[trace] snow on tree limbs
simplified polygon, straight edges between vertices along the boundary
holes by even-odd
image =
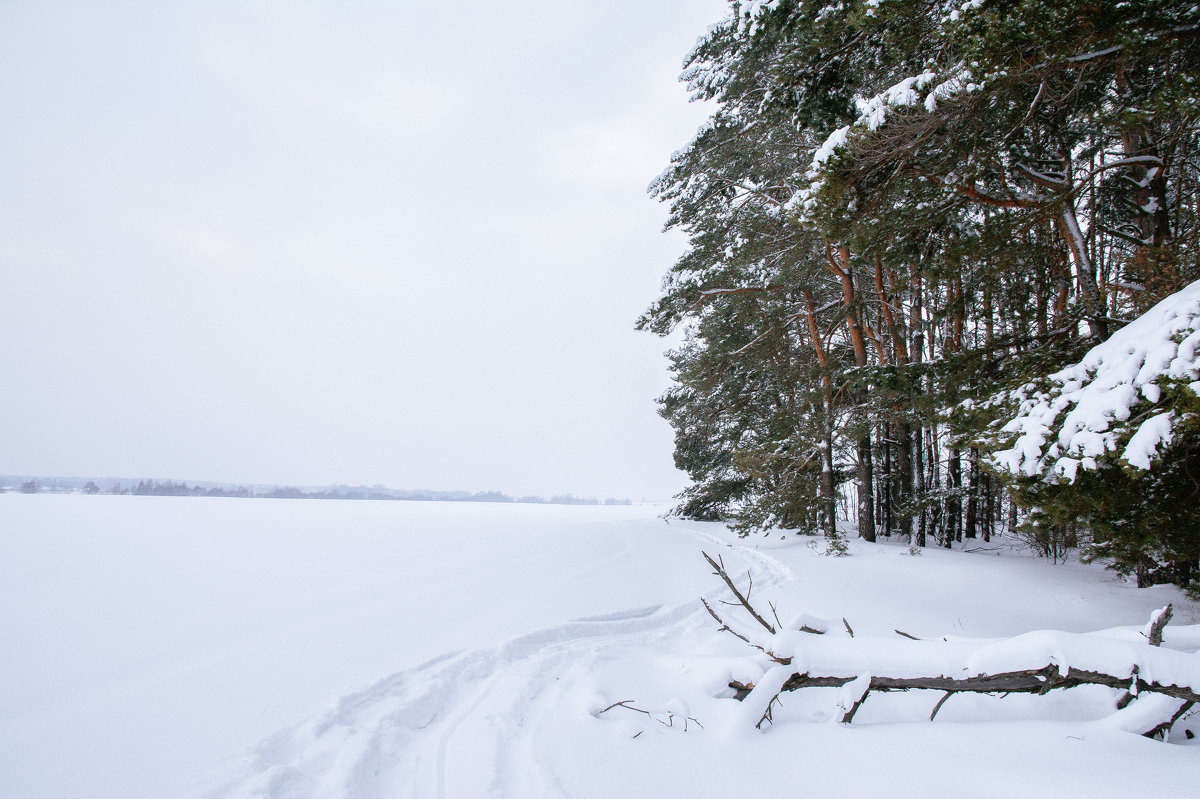
[[[986,457],[989,426],[1006,412],[988,399],[1063,368],[1157,302],[1200,277],[1200,86],[1200,9],[1173,2],[1006,0],[862,0],[834,3],[737,2],[688,57],[683,76],[696,95],[715,102],[711,122],[681,151],[651,187],[690,242],[639,326],[662,334],[682,327],[686,343],[672,353],[677,386],[663,397],[663,413],[677,430],[677,459],[694,479],[680,506],[751,529],[779,526],[830,532],[830,507],[852,485],[861,536],[897,535],[945,545],[1041,525],[1088,527],[1093,521],[1074,508],[1051,520],[1016,511]],[[1138,557],[1195,561],[1200,551],[1129,540]]]

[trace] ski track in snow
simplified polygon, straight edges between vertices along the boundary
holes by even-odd
[[[552,771],[539,759],[536,739],[541,719],[567,710],[556,705],[572,675],[584,675],[590,666],[632,644],[644,648],[677,636],[687,623],[707,616],[697,598],[678,605],[634,608],[585,617],[527,634],[495,647],[447,654],[384,678],[364,690],[343,697],[322,717],[276,734],[255,747],[246,776],[210,795],[214,799],[322,799],[326,797],[412,797],[446,799],[457,796],[566,796]],[[774,586],[795,576],[789,567],[767,553],[696,530],[688,530],[714,554],[731,549],[751,571],[757,588]],[[469,765],[455,779],[456,749]],[[487,785],[465,784],[489,773]],[[714,588],[708,598],[722,594],[722,589]]]

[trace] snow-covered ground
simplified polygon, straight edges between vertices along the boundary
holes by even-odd
[[[901,642],[896,628],[919,638],[993,638],[1049,628],[1135,638],[1155,608],[1176,603],[1165,646],[1195,651],[1200,610],[1169,587],[1138,590],[1096,567],[1057,566],[994,546],[910,556],[902,545],[852,543],[850,558],[827,558],[795,536],[739,540],[718,525],[660,520],[661,508],[32,495],[0,494],[0,797],[63,797],[537,797],[942,796],[1070,796],[1187,795],[1200,783],[1200,748],[1187,741],[1164,744],[1121,731],[1109,722],[1113,690],[1087,687],[1038,697],[954,696],[931,724],[932,692],[873,695],[850,725],[835,724],[836,688],[785,694],[770,726],[760,733],[726,686],[731,676],[752,682],[762,675],[763,658],[717,627],[698,600],[728,597],[699,554],[720,554],[743,586],[750,571],[755,603],[774,602],[782,619],[805,613],[851,623],[858,637]],[[651,715],[620,707],[598,712],[624,699]]]

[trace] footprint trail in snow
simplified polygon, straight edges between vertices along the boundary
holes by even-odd
[[[709,623],[698,599],[679,605],[636,608],[578,619],[527,634],[495,647],[448,654],[388,677],[362,691],[344,697],[322,717],[270,737],[256,748],[246,776],[211,796],[221,798],[318,799],[324,797],[415,797],[438,799],[485,796],[520,797],[566,795],[542,753],[545,723],[551,715],[579,711],[564,695],[601,662],[639,651],[658,650],[693,626]],[[768,554],[737,546],[733,550],[751,568],[756,586],[770,586],[792,577],[790,569]],[[695,533],[708,546],[726,551],[726,543],[712,535]]]

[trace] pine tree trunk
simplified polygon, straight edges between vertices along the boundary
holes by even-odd
[[[1146,164],[1136,164],[1131,167],[1129,176],[1135,189],[1133,193],[1133,205],[1141,211],[1137,218],[1143,246],[1158,246],[1171,237],[1170,210],[1166,179],[1167,169],[1155,167],[1152,177]],[[1149,156],[1159,157],[1159,152],[1154,142],[1162,138],[1144,124],[1134,124],[1123,130],[1121,136],[1125,157]],[[1117,87],[1122,91],[1130,91],[1130,79],[1124,67],[1118,64],[1116,75]]]
[[[950,548],[954,541],[962,542],[962,506],[961,493],[962,485],[961,462],[961,452],[956,448],[951,448],[948,454],[947,480],[946,543],[946,548]]]
[[[873,457],[871,436],[869,428],[858,441],[857,454],[858,459],[857,468],[858,499],[857,508],[857,525],[860,538],[869,542],[876,541],[873,487],[874,476],[873,471]]]
[[[1076,282],[1079,288],[1079,296],[1086,312],[1092,336],[1102,340],[1108,337],[1108,323],[1103,304],[1096,281],[1094,266],[1087,250],[1087,245],[1076,218],[1073,200],[1065,200],[1058,219],[1061,233],[1068,246],[1075,264]]]
[[[892,503],[893,495],[892,476],[891,427],[890,423],[884,423],[883,431],[882,473],[881,478],[880,493],[882,516],[882,527],[883,535],[890,538],[893,529],[892,524]]]
[[[939,450],[937,443],[937,430],[936,425],[930,428],[928,451],[929,487],[931,495],[935,500],[930,503],[931,513],[931,530],[935,540],[940,544],[945,545],[946,531],[944,519],[944,503],[941,497],[943,486]]]
[[[923,425],[919,423],[914,428],[914,472],[916,480],[916,495],[919,500],[919,513],[916,537],[916,545],[924,548],[927,544],[928,517],[926,500],[927,494],[927,486],[925,472],[924,443],[925,438]],[[917,275],[914,280],[909,327],[912,339],[910,351],[916,364],[921,364],[924,358],[923,301],[921,276]]]
[[[910,427],[907,422],[901,422],[896,425],[897,446],[898,496],[897,508],[899,515],[899,526],[898,531],[910,543],[912,542],[913,528],[913,521],[912,514],[909,509],[912,497],[913,484],[911,459],[912,453],[912,444]]]
[[[1148,588],[1153,584],[1150,575],[1150,564],[1145,557],[1139,557],[1137,562],[1135,571],[1137,584],[1137,588]]]
[[[981,474],[984,500],[984,521],[982,533],[984,542],[990,542],[994,531],[995,513],[995,493],[996,483],[988,473]]]
[[[828,356],[816,324],[816,312],[815,303],[810,292],[804,291],[803,295],[807,313],[807,323],[814,353],[823,372],[822,379],[823,434],[821,445],[821,459],[820,504],[825,536],[828,540],[837,539],[838,535],[836,527],[836,487],[833,458],[834,396],[831,376],[828,371]]]
[[[827,407],[828,415],[824,439],[822,443],[822,467],[821,480],[823,531],[826,538],[832,539],[837,537],[836,519],[836,489],[833,459],[832,432],[832,408]]]
[[[978,460],[978,449],[970,448],[968,456],[968,473],[969,485],[967,495],[967,501],[964,531],[964,537],[970,539],[977,538],[977,529],[980,486]]]
[[[1049,335],[1049,304],[1047,288],[1044,274],[1039,272],[1035,282],[1036,333],[1039,340],[1043,340]]]
[[[927,544],[927,513],[925,500],[926,492],[923,450],[923,428],[920,424],[914,428],[914,471],[916,479],[916,494],[921,499],[917,523],[916,538],[916,545],[924,548]]]

